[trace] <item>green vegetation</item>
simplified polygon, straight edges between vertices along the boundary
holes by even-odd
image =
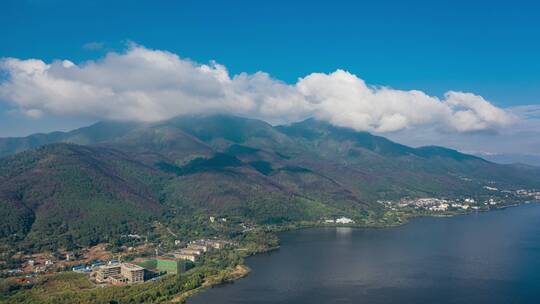
[[[240,243],[240,249],[232,248],[227,248],[207,253],[192,269],[179,275],[165,275],[158,280],[127,286],[111,286],[103,288],[94,286],[89,280],[87,275],[70,272],[41,276],[31,283],[18,283],[13,279],[0,280],[0,303],[53,303],[57,304],[68,303],[154,303],[167,302],[187,291],[192,291],[198,288],[222,283],[238,277],[234,274],[238,266],[243,264],[243,259],[247,256],[272,249],[277,246],[277,237],[267,232],[258,230],[246,234],[236,240]]]
[[[68,132],[55,132],[47,134],[40,133],[21,138],[0,138],[0,157],[10,155],[30,149],[36,148],[43,145],[62,142],[67,143],[71,143],[84,145],[89,144],[105,142],[109,140],[123,136],[134,129],[137,125],[136,123],[116,122],[100,122],[93,125]]]
[[[0,235],[13,246],[29,250],[53,250],[59,247],[73,249],[78,246],[90,246],[102,242],[112,240],[126,234],[145,230],[146,222],[151,222],[159,213],[161,206],[151,193],[148,186],[140,187],[143,183],[136,174],[123,177],[120,165],[129,166],[132,171],[147,175],[148,180],[155,179],[146,170],[144,166],[135,164],[115,152],[70,145],[43,146],[44,147],[0,160],[1,173],[0,199],[13,207],[0,209],[0,217],[13,220],[5,222]]]
[[[287,126],[274,127],[262,121],[228,116],[177,117],[157,124],[100,124],[66,133],[46,135],[47,140],[35,143],[62,142],[77,138],[76,142],[90,145],[57,144],[47,145],[0,159],[0,216],[5,220],[0,223],[0,253],[54,251],[60,248],[71,250],[107,241],[116,250],[129,242],[123,235],[138,234],[150,242],[161,242],[168,247],[175,238],[182,240],[219,234],[236,238],[239,230],[209,222],[209,217],[225,218],[235,224],[280,226],[287,227],[319,222],[323,218],[349,217],[359,225],[370,226],[396,225],[404,221],[403,216],[386,211],[377,200],[395,200],[405,197],[437,197],[480,196],[492,193],[483,186],[492,185],[501,189],[540,188],[540,170],[534,168],[493,164],[479,158],[440,147],[411,148],[368,133],[339,128],[313,119]],[[25,140],[12,139],[6,151],[16,151],[35,146],[22,144]]]
[[[263,161],[255,161],[248,164],[252,166],[252,167],[260,173],[264,175],[268,175],[272,173],[274,171],[271,164],[269,162]]]
[[[178,175],[178,176],[192,174],[200,172],[213,171],[218,171],[223,170],[228,167],[237,167],[241,165],[241,162],[236,157],[225,154],[219,153],[213,157],[206,159],[208,158],[199,157],[192,160],[189,163],[182,167],[179,167],[162,161],[157,163],[156,166],[160,169],[168,173],[172,173]]]

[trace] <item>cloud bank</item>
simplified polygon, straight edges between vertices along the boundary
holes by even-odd
[[[495,106],[480,96],[470,93],[448,91],[442,99],[415,90],[407,91],[383,87],[370,86],[357,76],[342,70],[331,73],[313,73],[300,79],[293,85],[272,78],[266,73],[230,75],[226,67],[217,63],[199,64],[165,51],[149,49],[139,45],[132,45],[123,53],[110,52],[99,60],[76,64],[68,60],[60,60],[48,63],[38,59],[23,60],[14,58],[4,58],[0,60],[0,100],[9,104],[11,108],[32,117],[38,117],[49,114],[112,120],[158,121],[184,114],[226,113],[262,119],[274,123],[289,123],[308,117],[315,117],[338,126],[349,127],[359,131],[390,132],[416,127],[429,127],[446,131],[467,132],[498,129],[514,122],[516,115]]]

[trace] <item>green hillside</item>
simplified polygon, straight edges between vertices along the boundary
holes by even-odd
[[[30,150],[0,159],[0,215],[4,220],[0,225],[0,238],[4,243],[32,249],[83,246],[116,239],[121,235],[132,233],[152,233],[156,222],[162,222],[179,228],[200,226],[200,219],[210,216],[222,216],[260,224],[281,224],[318,220],[324,217],[347,216],[364,225],[379,225],[384,219],[383,207],[376,201],[407,197],[480,195],[487,192],[485,185],[494,185],[501,189],[540,188],[540,170],[533,167],[498,165],[477,157],[440,147],[411,148],[371,134],[337,127],[311,119],[287,126],[274,127],[262,121],[229,116],[189,116],[152,124],[104,123],[66,133],[44,135],[49,142],[64,142],[78,138],[85,146],[71,144],[19,145],[17,149],[4,149],[2,153],[40,146]]]
[[[62,144],[54,144],[45,146],[9,157],[0,160],[0,217],[8,220],[1,223],[0,237],[12,243],[20,243],[25,247],[47,248],[57,246],[92,245],[118,235],[139,231],[160,214],[163,207],[158,200],[156,185],[160,183],[161,176],[158,171],[126,158],[121,152],[105,149]]]

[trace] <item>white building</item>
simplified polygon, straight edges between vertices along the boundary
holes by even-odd
[[[355,223],[354,220],[351,219],[346,217],[342,217],[335,220],[335,222],[339,224],[348,224]]]
[[[442,204],[434,206],[431,206],[429,209],[429,210],[434,211],[446,211],[448,209],[449,205],[445,203]]]

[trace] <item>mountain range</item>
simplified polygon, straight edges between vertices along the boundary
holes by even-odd
[[[379,200],[395,200],[406,197],[459,197],[486,194],[485,184],[502,189],[540,188],[540,168],[526,166],[496,164],[475,156],[436,146],[412,148],[369,133],[338,127],[313,119],[282,126],[273,126],[263,121],[232,116],[212,115],[208,116],[183,116],[155,123],[103,122],[68,132],[37,134],[22,138],[0,138],[0,218],[0,238],[5,243],[36,249],[92,245],[128,233],[146,233],[155,229],[156,223],[180,222],[193,225],[197,219],[218,216],[234,218],[244,222],[260,224],[278,224],[318,220],[324,217],[347,216],[364,225],[378,225],[389,221]]]

